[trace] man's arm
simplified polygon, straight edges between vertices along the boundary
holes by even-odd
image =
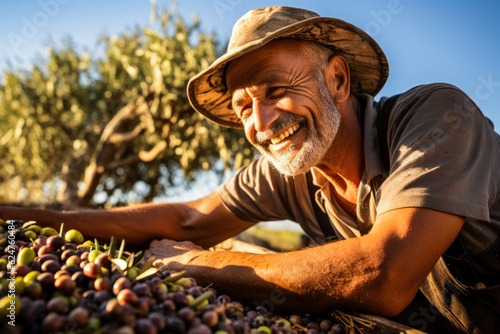
[[[152,239],[165,238],[181,241],[189,240],[203,247],[208,248],[251,227],[253,224],[240,219],[224,207],[218,195],[214,193],[200,199],[184,203],[168,203],[146,204],[103,210],[61,211],[11,207],[0,207],[0,218],[7,219],[34,220],[43,226],[49,226],[58,229],[61,223],[65,224],[65,230],[75,228],[82,232],[85,237],[108,239],[113,236],[119,239],[125,239],[129,244],[138,245],[147,245]]]
[[[158,257],[170,257],[160,261],[169,269],[186,270],[202,284],[214,283],[216,289],[250,302],[255,301],[272,300],[273,296],[280,296],[281,303],[273,306],[286,310],[311,312],[343,308],[363,311],[386,316],[396,315],[411,302],[421,284],[436,262],[456,237],[463,223],[463,218],[433,210],[414,208],[406,208],[387,212],[379,217],[371,232],[365,236],[289,253],[261,255],[231,252],[211,252],[194,250],[186,243],[153,242],[147,255]]]

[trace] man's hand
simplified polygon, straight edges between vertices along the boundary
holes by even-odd
[[[179,269],[179,265],[181,266],[186,264],[199,253],[203,251],[203,248],[189,241],[178,242],[167,239],[161,240],[153,240],[150,244],[149,249],[145,253],[146,258],[154,257],[157,260],[152,264],[156,267],[160,267],[177,270]]]

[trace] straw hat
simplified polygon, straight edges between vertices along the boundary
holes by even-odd
[[[194,109],[213,121],[226,127],[243,128],[242,124],[232,108],[231,99],[225,80],[225,70],[229,62],[259,48],[277,38],[294,38],[317,42],[326,46],[343,55],[349,64],[351,76],[351,92],[355,94],[364,93],[375,95],[380,91],[386,81],[389,71],[387,59],[378,44],[366,33],[360,29],[344,21],[335,18],[321,17],[316,13],[303,9],[288,7],[277,6],[251,10],[235,23],[229,43],[227,53],[216,60],[213,64],[190,80],[187,87],[189,100]]]

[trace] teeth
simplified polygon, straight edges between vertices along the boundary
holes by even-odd
[[[300,124],[296,124],[282,132],[276,137],[275,137],[270,140],[273,145],[278,143],[280,142],[294,133],[300,128]]]

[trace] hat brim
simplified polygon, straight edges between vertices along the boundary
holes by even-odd
[[[195,110],[214,122],[227,127],[242,128],[242,123],[232,108],[231,97],[225,82],[225,69],[228,63],[259,48],[277,38],[295,38],[303,40],[314,41],[329,47],[346,58],[350,68],[351,80],[351,90],[353,94],[365,93],[375,96],[386,82],[389,72],[389,66],[385,55],[379,45],[365,32],[353,25],[339,19],[324,17],[314,17],[285,27],[265,36],[264,38],[247,43],[222,56],[206,69],[195,76],[188,82],[187,91],[189,100]]]

